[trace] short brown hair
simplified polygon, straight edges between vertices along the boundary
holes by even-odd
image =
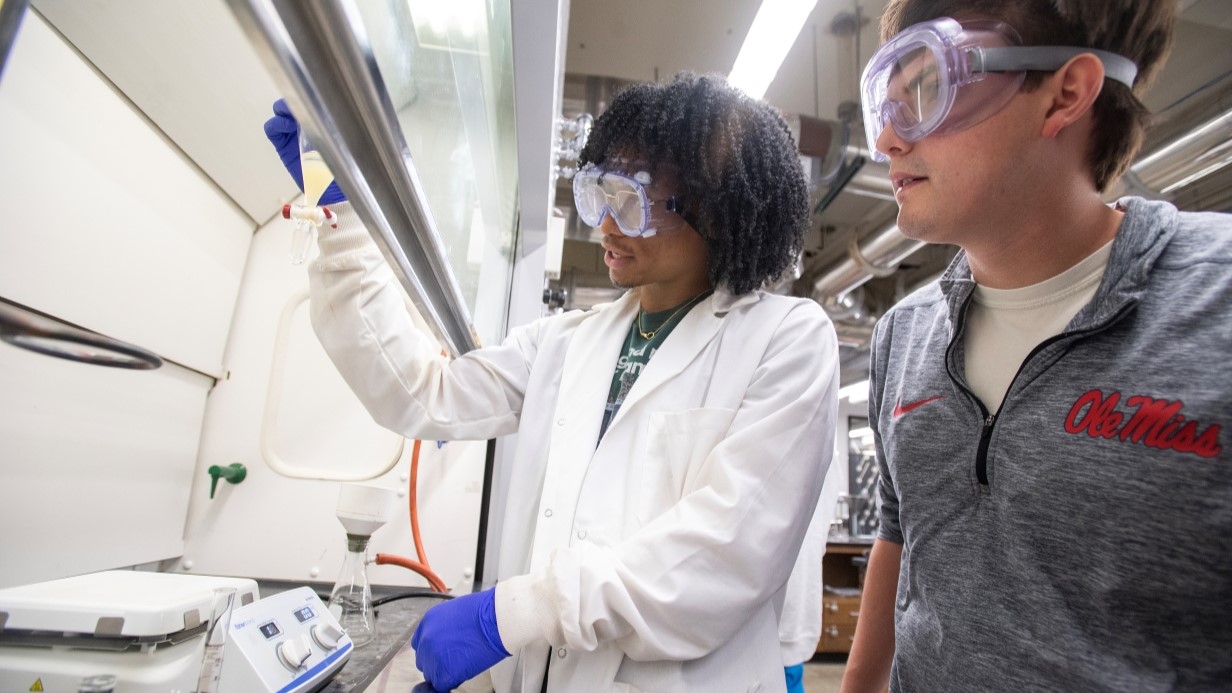
[[[945,16],[960,20],[991,19],[1006,23],[1018,32],[1024,45],[1058,45],[1100,49],[1126,56],[1138,66],[1138,73],[1132,90],[1119,82],[1107,80],[1093,107],[1093,135],[1087,154],[1088,162],[1097,190],[1102,191],[1125,171],[1141,147],[1150,118],[1149,112],[1140,100],[1170,52],[1177,3],[1172,0],[890,0],[880,24],[883,43],[911,25]],[[1030,91],[1042,83],[1043,73],[1028,73],[1023,89]]]

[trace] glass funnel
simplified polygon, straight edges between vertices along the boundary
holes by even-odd
[[[292,215],[295,225],[291,253],[291,264],[302,264],[310,253],[318,226],[321,222],[320,201],[326,190],[334,180],[334,176],[315,146],[301,128],[299,135],[300,160],[304,194],[303,210],[298,210]]]

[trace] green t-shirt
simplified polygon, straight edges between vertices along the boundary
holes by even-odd
[[[600,432],[601,439],[643,369],[674,328],[690,310],[713,292],[708,291],[684,303],[662,311],[654,312],[640,311],[632,324],[613,375]]]

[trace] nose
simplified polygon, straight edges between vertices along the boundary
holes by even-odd
[[[892,124],[887,124],[879,134],[874,144],[876,150],[891,158],[902,155],[910,151],[912,147],[912,143],[900,137]]]
[[[605,212],[600,222],[599,228],[602,234],[606,236],[621,236],[623,233],[615,221],[613,215],[610,210]]]

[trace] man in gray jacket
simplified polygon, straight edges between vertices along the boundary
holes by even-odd
[[[893,0],[882,19],[883,44],[865,72],[861,89],[870,145],[889,160],[903,234],[962,249],[941,279],[898,304],[877,325],[871,359],[870,414],[881,472],[881,530],[872,555],[844,690],[974,691],[1001,690],[1225,690],[1232,685],[1232,477],[1225,429],[1232,420],[1232,371],[1223,362],[1232,347],[1232,222],[1224,215],[1180,213],[1168,203],[1126,198],[1107,206],[1099,194],[1126,168],[1141,143],[1147,111],[1138,99],[1169,49],[1176,2],[1005,0]]]

